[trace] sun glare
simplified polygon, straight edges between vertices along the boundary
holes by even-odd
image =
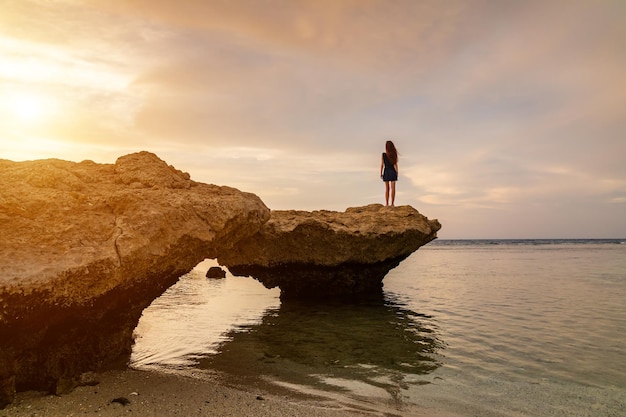
[[[10,102],[11,109],[15,117],[24,122],[34,122],[39,121],[45,117],[49,106],[45,99],[38,95],[30,93],[20,93],[18,94],[14,94]]]
[[[0,95],[0,107],[5,115],[9,117],[15,123],[25,125],[31,125],[44,121],[53,115],[55,109],[54,100],[46,95],[33,92],[16,91],[5,95]]]
[[[58,105],[54,97],[45,93],[31,90],[14,89],[10,91],[0,91],[0,157],[18,160],[24,160],[47,155],[59,147],[54,135],[53,126],[54,119],[58,114]]]

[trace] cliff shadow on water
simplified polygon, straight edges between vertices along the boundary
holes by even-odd
[[[231,330],[216,354],[207,356],[200,360],[198,367],[216,371],[231,384],[262,385],[276,389],[282,387],[305,394],[324,395],[331,392],[343,392],[350,396],[364,397],[381,396],[393,401],[401,401],[402,390],[412,386],[430,383],[429,375],[440,366],[441,351],[445,345],[438,335],[432,317],[414,312],[406,308],[393,296],[381,294],[375,297],[349,303],[332,302],[324,304],[283,299],[280,307],[268,310],[259,323]]]

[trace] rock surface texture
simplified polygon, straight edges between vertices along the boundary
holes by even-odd
[[[430,220],[410,206],[388,207],[376,204],[363,207],[350,208],[343,212],[325,211],[272,211],[270,220],[255,234],[239,243],[234,249],[218,257],[218,262],[227,267],[234,275],[253,276],[269,288],[281,287],[281,298],[344,298],[379,292],[382,288],[382,280],[388,272],[421,246],[433,240],[441,226],[437,220]]]
[[[144,308],[188,271],[205,258],[215,258],[234,247],[238,241],[257,232],[270,216],[269,210],[257,196],[230,188],[193,182],[188,175],[168,165],[154,154],[142,152],[119,158],[115,164],[99,164],[89,161],[78,163],[56,160],[17,162],[0,160],[0,408],[10,402],[16,390],[35,389],[61,393],[77,385],[81,373],[128,361],[132,343],[132,334]]]

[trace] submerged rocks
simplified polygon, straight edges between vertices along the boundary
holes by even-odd
[[[272,211],[270,220],[255,234],[239,243],[232,251],[226,252],[217,259],[219,263],[226,266],[234,275],[250,275],[262,282],[268,288],[281,287],[281,298],[313,298],[348,297],[380,291],[383,279],[387,272],[420,247],[434,239],[441,226],[437,220],[430,220],[410,206],[390,207],[375,204],[363,207],[349,208],[345,212],[323,211]]]
[[[226,277],[226,273],[222,268],[218,267],[210,267],[207,272],[206,274],[206,278],[213,278],[211,279],[220,278],[224,278]]]
[[[81,373],[127,360],[131,351],[132,335],[143,309],[183,275],[205,258],[214,258],[233,247],[239,240],[256,232],[269,217],[269,210],[257,196],[234,189],[195,182],[186,174],[168,165],[154,154],[143,152],[120,157],[115,164],[99,164],[89,161],[77,163],[53,159],[23,162],[0,160],[0,345],[0,407],[11,401],[14,390],[35,389],[59,392],[76,383]]]

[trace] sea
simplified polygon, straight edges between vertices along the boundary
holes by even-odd
[[[181,374],[211,380],[250,391],[269,392],[297,400],[312,400],[334,406],[379,416],[626,416],[626,239],[545,240],[435,240],[419,249],[386,275],[381,296],[350,303],[280,301],[280,289],[267,289],[251,278],[228,275],[223,279],[207,279],[204,274],[216,261],[205,260],[146,308],[135,331],[135,342],[130,364],[133,368]]]

